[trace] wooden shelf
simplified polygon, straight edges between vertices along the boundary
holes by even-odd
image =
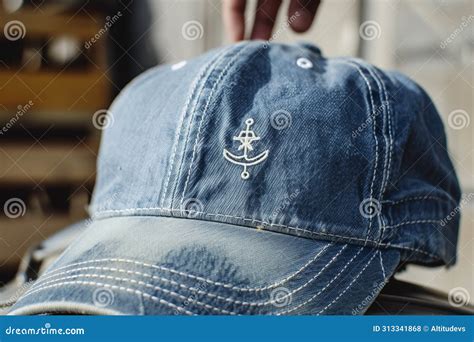
[[[24,9],[20,11],[5,15],[0,15],[0,27],[4,27],[7,22],[14,20],[21,21],[27,29],[26,37],[34,37],[66,35],[70,35],[87,40],[96,34],[103,27],[100,19],[82,15],[78,15],[58,14],[53,11],[47,12],[37,12],[28,9]]]
[[[16,110],[19,105],[24,105],[32,101],[32,110],[38,111],[59,110],[88,111],[94,112],[99,109],[104,109],[108,107],[109,103],[108,81],[101,71],[86,71],[82,73],[69,71],[47,72],[26,72],[0,71],[0,98],[3,109]]]
[[[63,127],[72,126],[74,127],[81,126],[89,128],[94,128],[97,132],[94,133],[100,133],[93,125],[92,119],[94,112],[92,111],[78,111],[70,110],[72,111],[58,110],[48,110],[40,111],[30,110],[23,114],[20,119],[15,120],[20,122],[25,125],[32,126],[32,127],[41,125],[46,126],[53,124],[57,127]],[[6,124],[16,116],[16,111],[12,110],[0,110],[0,125]]]
[[[34,186],[35,183],[48,184],[58,184],[62,183],[79,184],[86,182],[93,183],[95,176],[96,146],[89,146],[86,142],[73,144],[69,142],[67,143],[43,143],[34,145],[6,143],[0,146],[0,184],[5,185],[15,185],[30,184]]]
[[[61,214],[55,214],[50,217],[44,217],[40,215],[29,215],[27,211],[24,217],[18,218],[0,218],[0,269],[15,266],[21,259],[28,248],[42,241],[47,237],[54,233],[79,220],[86,217],[86,215],[78,216],[73,216]]]

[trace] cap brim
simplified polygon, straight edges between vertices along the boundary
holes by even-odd
[[[272,314],[276,315],[299,314],[362,314],[368,308],[395,270],[400,260],[399,251],[316,240],[245,227],[191,219],[164,217],[117,217],[93,221],[87,229],[12,308],[10,314],[27,314],[50,313],[151,315],[194,314]]]

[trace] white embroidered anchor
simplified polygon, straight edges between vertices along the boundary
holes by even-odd
[[[257,136],[254,131],[250,130],[250,126],[253,125],[254,121],[251,117],[245,121],[246,126],[245,130],[241,131],[238,136],[233,137],[233,139],[238,141],[242,144],[238,147],[238,151],[243,149],[243,155],[237,156],[231,153],[225,149],[223,151],[223,155],[225,159],[234,164],[240,165],[244,167],[244,168],[241,174],[241,179],[248,179],[250,175],[247,169],[250,166],[256,165],[264,161],[268,156],[269,150],[266,150],[256,156],[252,157],[248,157],[248,152],[253,150],[252,143],[256,141],[261,139]]]

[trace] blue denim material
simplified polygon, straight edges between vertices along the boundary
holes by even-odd
[[[442,122],[428,95],[415,83],[399,73],[382,71],[363,61],[351,58],[324,59],[318,48],[307,44],[289,45],[260,42],[245,42],[211,51],[178,67],[162,66],[149,70],[131,83],[112,104],[113,124],[104,131],[98,163],[97,183],[90,209],[93,220],[90,226],[13,309],[13,313],[65,312],[145,314],[360,314],[364,312],[402,261],[427,265],[452,265],[455,261],[459,219],[459,185],[448,155]],[[237,163],[242,154],[249,158],[260,156],[256,163],[245,168]],[[94,297],[101,290],[114,299],[102,307]],[[245,142],[234,138],[251,131],[260,138]]]

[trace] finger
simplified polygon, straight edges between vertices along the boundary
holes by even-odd
[[[245,14],[246,0],[224,0],[223,5],[223,18],[224,24],[227,34],[232,41],[239,41],[244,39],[245,31]]]
[[[259,0],[257,6],[254,24],[251,36],[251,39],[260,39],[267,40],[270,38],[282,0]]]
[[[307,31],[311,26],[315,17],[316,13],[321,1],[319,0],[291,0],[288,11],[288,20],[292,29],[296,32],[300,32],[299,33]]]

